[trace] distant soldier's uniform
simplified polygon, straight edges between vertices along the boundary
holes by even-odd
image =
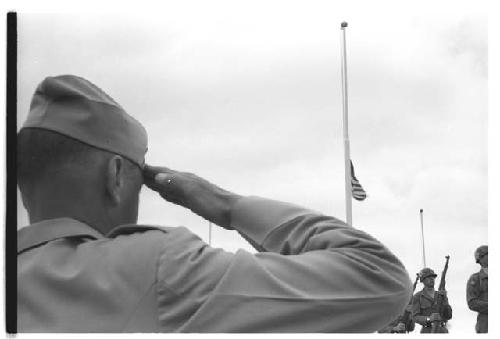
[[[412,309],[412,305],[411,300],[405,311],[398,319],[398,323],[395,329],[393,329],[393,332],[402,333],[408,332],[412,332],[415,328],[415,321],[413,320]]]
[[[452,318],[452,309],[449,304],[447,296],[444,296],[443,301],[443,311],[439,312],[437,301],[438,291],[435,291],[433,299],[430,297],[421,290],[415,294],[412,300],[412,310],[414,321],[422,325],[421,333],[432,333],[432,324],[430,320],[431,313],[440,313],[442,320],[438,329],[438,333],[448,333],[445,322]],[[420,273],[420,280],[422,281],[427,277],[432,276],[436,277],[437,276],[432,269],[424,268]]]
[[[411,308],[412,306],[410,302],[407,308],[404,313],[390,323],[386,326],[378,331],[378,333],[401,333],[412,332],[415,327],[415,323],[412,317],[411,313]],[[410,312],[408,315],[408,319],[405,319],[405,312]]]
[[[473,311],[478,312],[476,327],[476,333],[488,333],[488,273],[483,267],[479,272],[472,274],[467,283],[467,299],[468,307]],[[481,246],[476,250],[475,255],[476,262],[479,262],[480,257],[488,253],[488,246]]]
[[[398,325],[399,321],[399,317],[392,321],[387,325],[381,329],[376,332],[381,333],[394,333],[393,331],[396,326]]]

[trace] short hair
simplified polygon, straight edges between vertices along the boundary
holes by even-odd
[[[59,133],[44,129],[34,128],[24,128],[18,133],[17,142],[17,164],[18,182],[21,184],[35,184],[37,180],[45,175],[69,166],[73,168],[90,168],[96,161],[100,157],[107,155],[112,156],[109,152],[95,148],[77,140]],[[133,166],[139,168],[129,160],[127,158],[125,162],[127,167]]]

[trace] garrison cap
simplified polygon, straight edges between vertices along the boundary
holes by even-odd
[[[419,276],[420,282],[422,282],[425,278],[433,276],[433,277],[437,277],[437,276],[433,270],[429,268],[424,268],[420,271]]]
[[[53,131],[75,139],[96,148],[124,156],[142,168],[145,162],[145,154],[147,150],[147,132],[141,124],[127,113],[123,108],[101,89],[86,79],[72,75],[63,75],[52,77],[47,77],[38,86],[32,99],[28,116],[22,128],[35,128]]]
[[[488,254],[488,247],[487,245],[483,245],[479,247],[478,247],[474,253],[474,258],[475,256],[476,263],[479,263],[479,259],[483,256],[487,254]]]

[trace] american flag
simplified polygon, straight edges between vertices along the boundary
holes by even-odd
[[[366,192],[365,191],[359,182],[355,175],[353,165],[351,160],[351,176],[352,196],[353,198],[359,201],[363,201],[367,196]]]

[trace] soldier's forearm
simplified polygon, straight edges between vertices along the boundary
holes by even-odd
[[[473,311],[481,313],[488,313],[488,302],[483,300],[477,299],[472,299],[468,301],[469,310],[470,309]]]

